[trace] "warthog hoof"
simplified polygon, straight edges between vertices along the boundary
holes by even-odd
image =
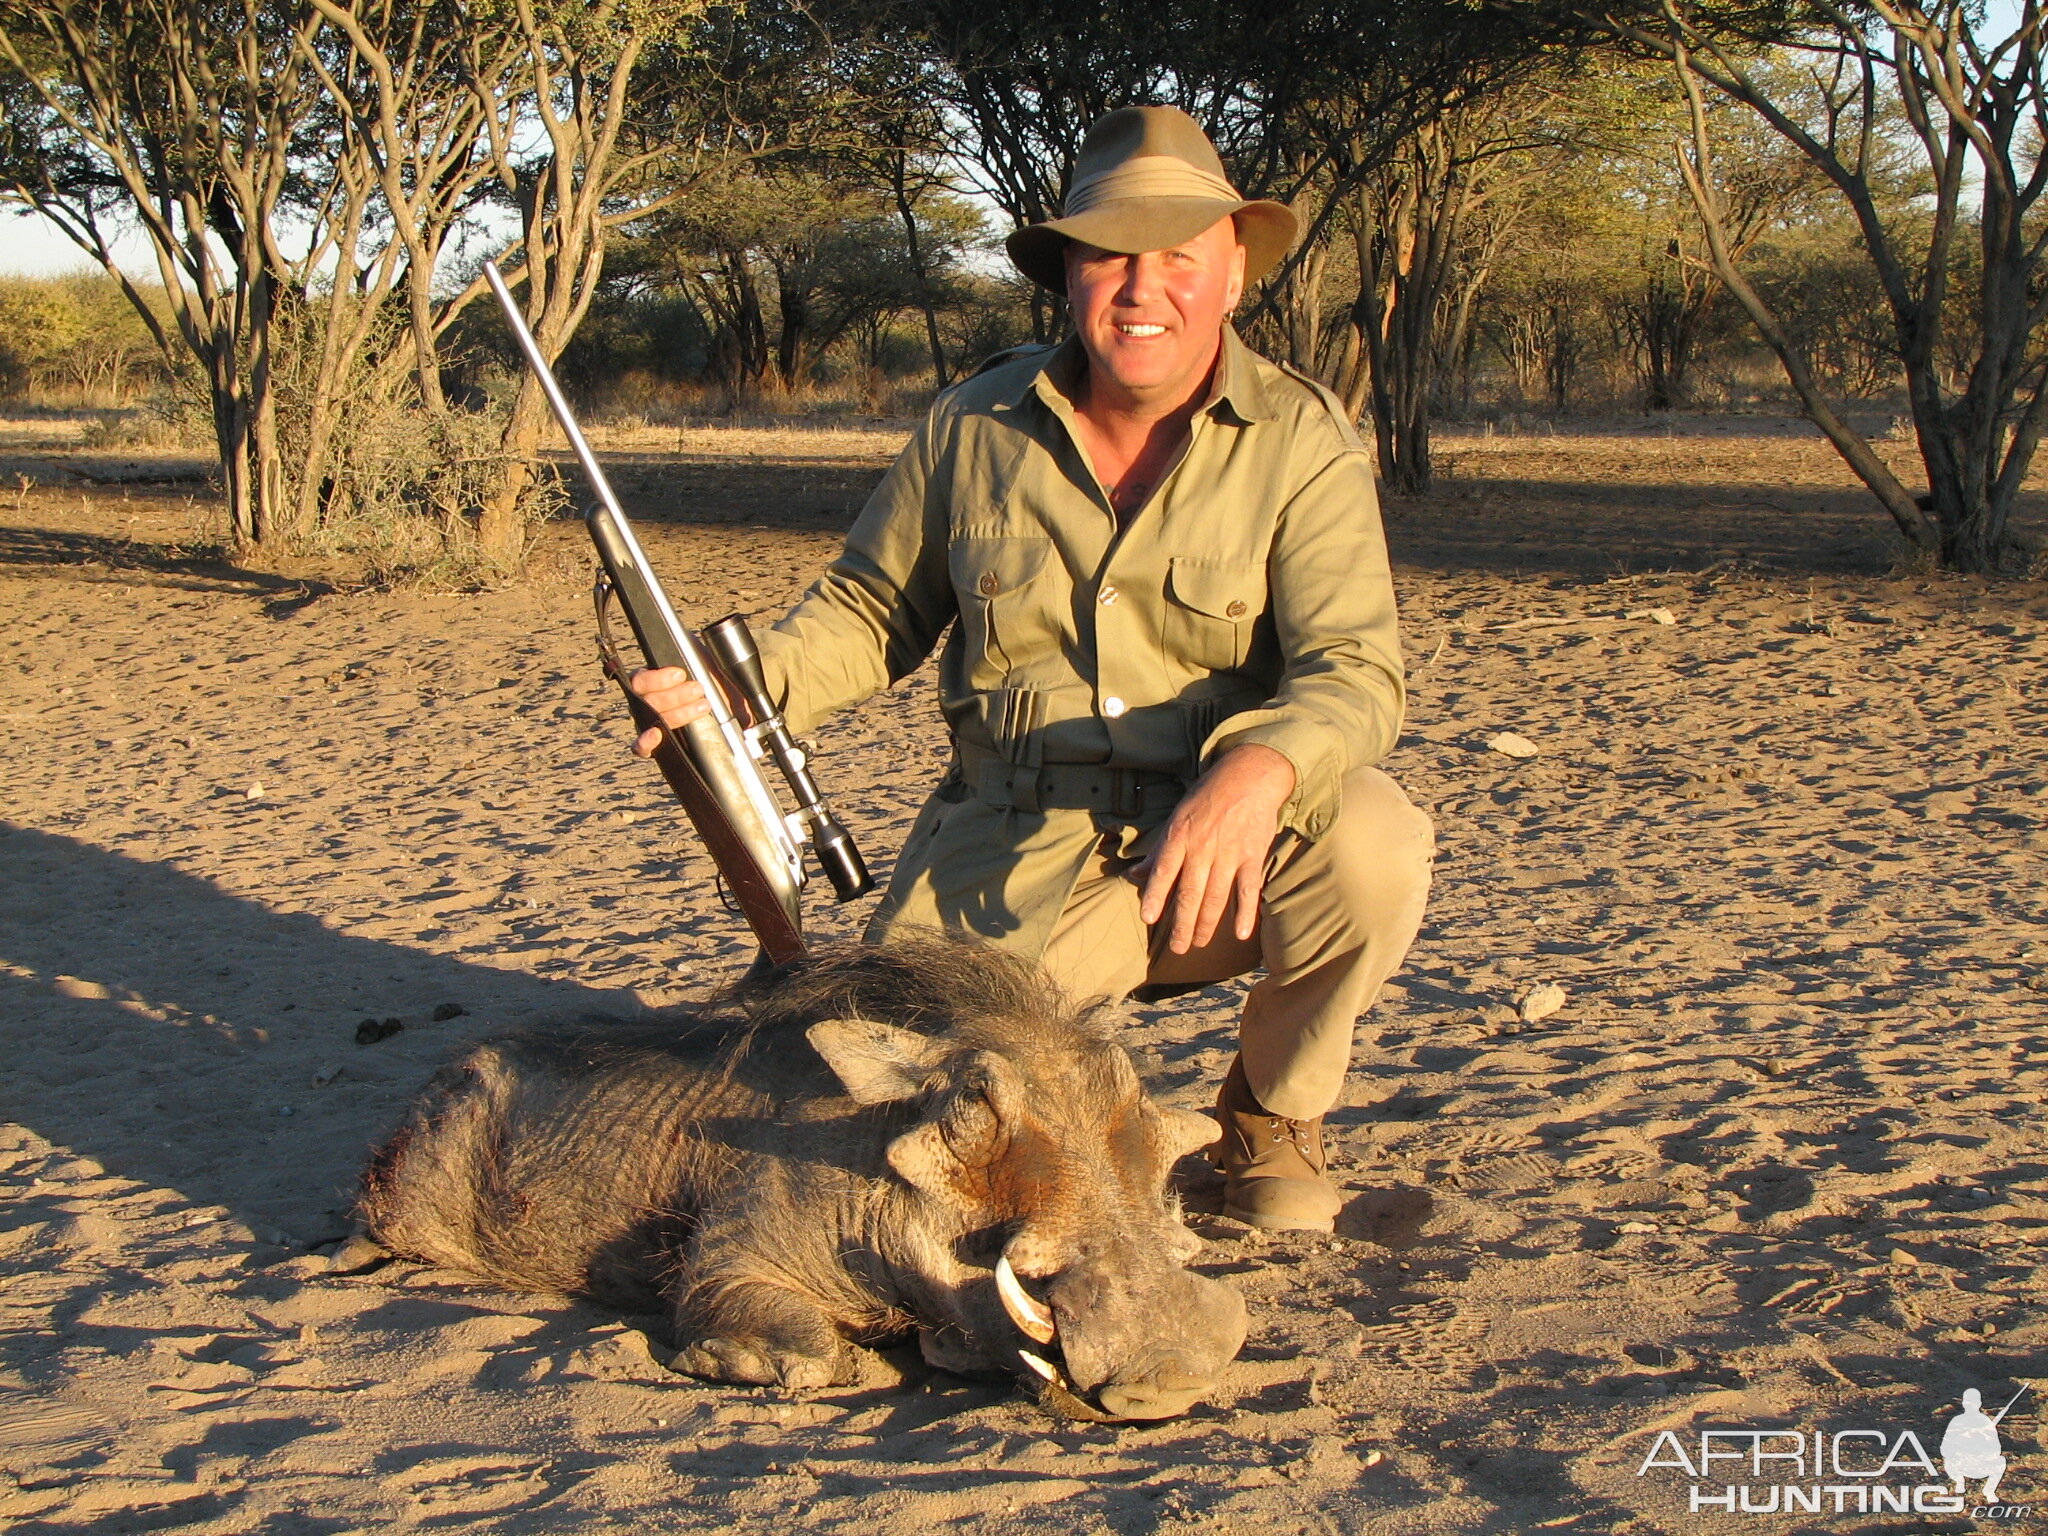
[[[850,1364],[843,1355],[822,1357],[779,1351],[767,1343],[730,1338],[710,1337],[694,1341],[679,1351],[669,1363],[672,1370],[706,1380],[737,1385],[779,1385],[794,1388],[819,1388],[842,1384],[851,1378]]]

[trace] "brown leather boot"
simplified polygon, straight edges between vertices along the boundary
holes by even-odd
[[[1219,1093],[1218,1115],[1223,1127],[1222,1137],[1208,1155],[1226,1177],[1224,1214],[1255,1228],[1331,1232],[1343,1199],[1325,1176],[1326,1160],[1321,1133],[1322,1119],[1292,1120],[1271,1114],[1260,1105],[1250,1089],[1240,1060],[1234,1060]]]

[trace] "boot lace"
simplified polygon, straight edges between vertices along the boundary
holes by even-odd
[[[1304,1159],[1313,1165],[1316,1161],[1309,1123],[1270,1115],[1268,1121],[1272,1141],[1276,1143],[1291,1143]]]

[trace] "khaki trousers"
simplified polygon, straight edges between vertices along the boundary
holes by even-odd
[[[1433,824],[1384,772],[1367,767],[1345,776],[1339,817],[1315,842],[1283,832],[1269,855],[1256,933],[1248,942],[1236,939],[1230,910],[1209,945],[1178,956],[1167,950],[1168,919],[1149,932],[1140,917],[1140,888],[1129,876],[1132,862],[1095,852],[1062,913],[1042,963],[1072,998],[1125,997],[1140,987],[1204,986],[1264,967],[1265,974],[1250,988],[1240,1025],[1240,1049],[1251,1091],[1270,1113],[1297,1120],[1317,1119],[1335,1103],[1349,1064],[1356,1022],[1403,959],[1420,923],[1429,887]]]

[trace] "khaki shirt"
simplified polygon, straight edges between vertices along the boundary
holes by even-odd
[[[968,929],[1035,957],[1041,951],[1089,853],[1106,831],[1137,855],[1208,761],[1231,746],[1257,741],[1288,758],[1298,779],[1282,826],[1313,839],[1335,819],[1343,775],[1382,758],[1399,735],[1404,696],[1395,604],[1369,457],[1329,393],[1266,362],[1226,329],[1220,368],[1180,460],[1122,528],[1074,433],[1073,386],[1086,362],[1077,342],[1007,358],[941,395],[856,521],[841,555],[788,616],[759,639],[769,682],[798,733],[915,671],[951,626],[940,663],[941,704],[957,748],[954,765],[911,833],[877,922]]]

